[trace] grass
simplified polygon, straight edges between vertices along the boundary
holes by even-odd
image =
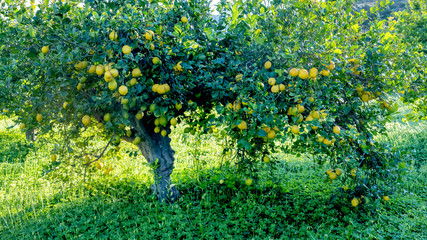
[[[331,199],[331,195],[341,184],[337,181],[332,184],[323,181],[323,173],[329,166],[315,167],[309,156],[296,157],[282,154],[276,156],[280,161],[279,169],[273,175],[279,178],[282,188],[270,184],[270,171],[263,171],[263,180],[256,180],[253,188],[248,188],[239,180],[235,179],[231,166],[225,166],[220,154],[227,142],[219,142],[209,136],[200,137],[183,134],[183,127],[178,127],[172,137],[177,160],[172,178],[179,188],[182,195],[176,203],[168,205],[159,204],[148,186],[153,182],[149,168],[142,156],[128,157],[137,150],[131,145],[123,144],[120,154],[111,156],[106,164],[114,167],[113,174],[106,176],[98,172],[91,175],[86,184],[76,181],[60,181],[41,174],[44,166],[49,163],[49,155],[54,143],[33,145],[25,142],[25,136],[16,128],[5,130],[14,123],[10,120],[0,118],[0,239],[290,239],[294,238],[311,239],[427,239],[427,227],[427,170],[426,157],[427,128],[425,123],[403,122],[399,114],[388,127],[389,135],[378,137],[377,141],[386,142],[406,152],[405,158],[411,170],[404,176],[390,202],[382,205],[375,211],[362,207],[352,208],[346,199]],[[219,184],[220,179],[226,179],[224,184]]]

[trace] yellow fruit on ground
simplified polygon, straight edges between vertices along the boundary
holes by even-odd
[[[40,122],[43,120],[43,116],[41,114],[37,114],[36,119],[39,123]]]
[[[119,73],[117,69],[111,69],[110,72],[112,76],[113,78],[114,76],[114,78],[118,76]]]
[[[268,80],[268,84],[272,86],[274,86],[276,83],[276,79],[274,78],[269,78]]]
[[[383,196],[383,200],[388,201],[390,200],[388,196]]]
[[[54,162],[58,159],[57,158],[56,154],[51,154],[51,161]]]
[[[136,68],[132,70],[132,77],[140,77],[141,75],[141,70],[138,68]]]
[[[47,46],[43,46],[41,50],[43,54],[47,54],[49,51],[49,47]]]
[[[270,139],[274,139],[275,137],[275,130],[272,129],[268,132],[267,137]]]
[[[337,176],[340,176],[342,174],[342,170],[338,168],[334,170],[336,171],[335,172]]]
[[[155,33],[151,31],[147,31],[145,34],[145,36],[146,40],[150,40],[149,41],[153,40],[154,34]]]
[[[249,178],[245,180],[245,184],[248,186],[252,185],[253,181],[251,178]]]
[[[119,93],[124,96],[125,95],[128,93],[128,88],[124,85],[123,85],[119,87]]]
[[[339,126],[334,126],[333,128],[333,132],[338,135],[339,133],[340,135],[340,131],[341,131]]]
[[[298,74],[299,78],[303,79],[304,80],[308,78],[309,76],[309,74],[307,70],[303,69],[301,69]]]
[[[294,125],[291,127],[291,132],[295,134],[299,134],[300,130],[298,126]]]
[[[132,50],[132,48],[130,46],[126,45],[125,44],[122,48],[122,50],[123,54],[127,54],[126,55],[130,53]]]
[[[244,121],[243,121],[237,126],[240,130],[244,130],[247,129],[247,123]]]
[[[177,119],[176,118],[172,118],[171,120],[170,118],[170,123],[173,127],[174,126],[177,124]]]
[[[243,74],[240,74],[236,75],[235,79],[237,80],[235,81],[241,81],[243,77]]]
[[[152,61],[154,65],[155,64],[156,65],[161,64],[161,60],[157,57],[154,57]]]
[[[309,71],[309,75],[311,78],[315,78],[316,77],[318,73],[318,69],[316,68],[311,68]]]
[[[335,180],[337,178],[337,174],[335,172],[331,172],[329,175],[329,177],[331,180]]]
[[[273,64],[269,61],[266,61],[264,65],[265,70],[266,69],[270,69],[272,65]]]
[[[284,91],[285,89],[285,85],[283,84],[279,84],[279,89],[280,91]]]
[[[118,36],[117,33],[118,32],[112,31],[109,35],[109,39],[112,41],[117,41]]]
[[[110,90],[114,90],[117,89],[117,82],[114,80],[109,82],[108,87]]]
[[[184,16],[184,17],[181,18],[181,22],[186,23],[188,22],[188,18]]]
[[[84,126],[88,126],[90,124],[91,120],[90,116],[87,115],[83,116],[82,121],[82,122]]]
[[[292,68],[289,72],[289,74],[291,77],[295,77],[298,76],[299,72],[300,71],[296,68]]]
[[[160,127],[155,127],[154,130],[155,133],[159,133],[161,131]]]
[[[142,119],[144,115],[144,113],[140,111],[134,116],[139,120]]]
[[[164,138],[167,134],[167,131],[166,130],[163,130],[162,129],[161,134]]]
[[[271,87],[271,92],[276,93],[280,92],[279,91],[279,86],[277,85],[275,85]]]
[[[98,65],[97,67],[96,65],[96,73],[99,77],[100,76],[104,74],[104,67],[102,65]]]
[[[95,65],[91,65],[88,70],[89,75],[90,74],[92,74],[96,73],[96,66]]]
[[[356,174],[357,170],[356,169],[352,169],[351,171],[351,175],[354,177],[356,177]]]
[[[68,104],[68,102],[64,102],[63,105],[64,110]]]
[[[343,190],[346,191],[349,189],[347,185],[345,185],[344,187],[343,185]]]

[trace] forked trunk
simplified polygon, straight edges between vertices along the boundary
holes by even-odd
[[[142,141],[137,145],[140,150],[142,154],[150,164],[152,164],[154,170],[154,174],[155,184],[152,185],[152,189],[158,197],[160,202],[168,201],[173,202],[178,199],[179,193],[175,186],[171,186],[171,182],[170,177],[172,173],[173,169],[174,161],[174,152],[170,144],[171,141],[169,137],[164,137],[158,133],[157,134],[152,131],[147,131],[147,129],[143,126],[138,123],[136,128],[140,137],[142,137]],[[168,128],[168,134],[170,133],[170,129]]]

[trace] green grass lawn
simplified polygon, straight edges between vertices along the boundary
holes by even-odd
[[[90,174],[86,183],[71,179],[63,181],[42,174],[43,167],[50,163],[50,153],[55,140],[41,144],[29,144],[17,127],[7,129],[14,124],[11,120],[0,118],[0,239],[290,239],[294,238],[309,239],[427,239],[427,127],[425,123],[401,122],[399,114],[393,123],[389,124],[389,135],[379,137],[377,141],[386,142],[406,152],[405,159],[409,168],[408,174],[404,176],[390,202],[381,204],[375,211],[365,206],[351,207],[347,199],[331,198],[341,185],[338,180],[331,184],[324,180],[324,172],[330,166],[316,166],[308,156],[297,157],[281,154],[275,156],[280,162],[278,170],[272,172],[264,167],[261,179],[255,181],[253,187],[248,188],[233,173],[233,166],[224,165],[225,159],[220,154],[226,143],[216,141],[212,136],[199,137],[183,134],[183,126],[178,127],[172,136],[173,146],[176,151],[176,167],[172,177],[182,195],[175,204],[161,205],[151,193],[149,186],[153,180],[146,162],[141,156],[128,157],[137,150],[132,145],[123,144],[119,154],[110,157],[103,163],[114,168],[113,174],[106,176],[98,172]],[[278,179],[280,187],[270,183],[272,178]],[[225,179],[225,184],[219,184],[219,179]]]

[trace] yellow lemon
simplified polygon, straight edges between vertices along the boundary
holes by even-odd
[[[75,88],[80,91],[81,89],[82,91],[83,85],[82,83],[78,83],[77,87]]]
[[[159,133],[161,131],[160,127],[155,127],[154,130],[155,133]]]
[[[119,87],[119,93],[124,96],[125,95],[128,93],[128,88],[124,85],[123,85]]]
[[[337,174],[333,172],[332,171],[329,175],[329,177],[331,180],[335,180],[337,178]]]
[[[318,69],[316,68],[311,68],[309,71],[309,75],[311,78],[315,78],[316,77],[318,73]]]
[[[279,89],[280,91],[284,91],[285,89],[285,85],[283,84],[279,84]]]
[[[114,78],[118,76],[118,74],[119,74],[117,69],[111,69],[110,72],[112,76],[113,78],[114,76]]]
[[[49,47],[47,46],[43,46],[41,50],[43,54],[47,54],[49,51]]]
[[[351,175],[354,177],[356,177],[356,174],[357,170],[356,169],[352,169],[351,171]]]
[[[86,115],[84,117],[83,115],[82,122],[84,126],[88,126],[89,125],[91,120],[90,117],[91,116]]]
[[[330,65],[329,65],[326,67],[330,70],[333,70],[335,67],[334,61],[333,63],[331,60]]]
[[[274,139],[275,137],[275,130],[272,129],[268,132],[267,137],[270,139]]]
[[[361,98],[363,100],[361,101],[367,102],[371,99],[370,98],[367,94],[363,94]]]
[[[153,40],[154,34],[155,33],[151,31],[147,31],[145,34],[145,36],[146,40],[150,40],[149,41]]]
[[[155,45],[151,43],[149,48],[151,49],[149,50],[154,50],[155,49]]]
[[[138,83],[136,79],[134,78],[132,78],[130,82],[131,86],[136,85]]]
[[[355,199],[352,199],[351,203],[353,207],[357,207],[359,204],[359,200],[357,198],[353,198]]]
[[[334,126],[333,128],[333,132],[338,135],[339,133],[340,135],[340,127],[338,126]]]
[[[138,68],[136,68],[132,70],[132,77],[140,77],[141,75],[141,70]]]
[[[247,129],[247,123],[244,121],[242,121],[238,126],[239,129],[242,130]]]
[[[249,178],[245,180],[245,184],[248,186],[252,185],[253,181],[251,178]]]
[[[126,45],[125,44],[122,48],[122,50],[123,54],[127,54],[126,55],[130,53],[132,49],[130,46]]]
[[[266,69],[270,69],[272,65],[273,64],[269,61],[266,61],[264,65],[265,70]]]
[[[309,97],[309,99],[307,99],[311,102],[314,102],[314,98],[313,97]]]
[[[299,127],[295,125],[294,124],[291,128],[291,132],[295,134],[298,134],[300,131]]]
[[[263,160],[265,163],[269,163],[270,161],[270,160],[269,156],[265,155],[263,158]]]
[[[43,116],[41,114],[37,114],[36,119],[39,123],[40,122],[43,120]]]
[[[140,142],[141,144],[141,138],[139,137],[135,137],[135,138],[132,143],[135,145],[139,144]]]
[[[236,75],[235,79],[237,80],[235,81],[241,81],[243,77],[243,74],[240,74]]]
[[[117,41],[118,36],[117,33],[118,32],[112,31],[109,35],[109,39],[112,41]]]
[[[91,65],[89,69],[88,70],[89,75],[90,74],[94,74],[96,71],[96,66],[95,65]]]
[[[291,77],[295,77],[298,76],[299,72],[300,71],[296,68],[292,68],[289,72],[289,74]]]
[[[278,93],[279,91],[279,86],[277,85],[275,85],[271,87],[271,91],[274,93]]]
[[[113,78],[112,74],[110,73],[112,72],[106,71],[104,74],[104,79],[106,82],[110,82]]]
[[[172,118],[171,120],[170,118],[170,123],[173,127],[174,126],[177,124],[177,119],[176,118]]]
[[[268,84],[272,86],[274,86],[276,83],[276,79],[274,78],[269,78],[268,80]]]
[[[313,111],[311,114],[312,117],[316,119],[320,119],[320,113],[319,115],[318,111]]]
[[[25,123],[21,123],[19,126],[20,129],[24,129],[26,127]]]
[[[140,111],[134,116],[139,120],[142,119],[144,115],[144,113]]]
[[[110,90],[114,90],[117,89],[117,82],[114,80],[109,82],[108,87]]]
[[[321,71],[321,73],[322,75],[327,77],[328,75],[329,77],[329,72],[330,74],[329,70],[324,69],[324,70]]]
[[[342,170],[338,168],[334,170],[336,171],[335,172],[337,176],[340,176],[342,174]]]
[[[54,162],[58,159],[57,158],[56,154],[51,154],[51,161]]]
[[[390,200],[388,196],[383,196],[383,200],[388,201]]]
[[[105,122],[107,122],[111,121],[111,114],[110,113],[106,113],[103,118]]]
[[[152,61],[154,65],[155,64],[156,65],[161,64],[161,60],[157,57],[154,57]]]
[[[304,80],[308,78],[309,74],[307,70],[304,69],[300,69],[302,70],[299,70],[299,72],[298,76],[302,79]]]
[[[181,22],[186,23],[188,22],[188,18],[184,16],[181,18]]]
[[[96,73],[99,77],[100,76],[104,74],[104,67],[102,65],[98,65],[97,67],[96,65]]]
[[[64,102],[63,105],[64,110],[68,104],[68,102]]]
[[[167,134],[167,131],[166,130],[163,130],[162,129],[161,134],[164,138]]]

